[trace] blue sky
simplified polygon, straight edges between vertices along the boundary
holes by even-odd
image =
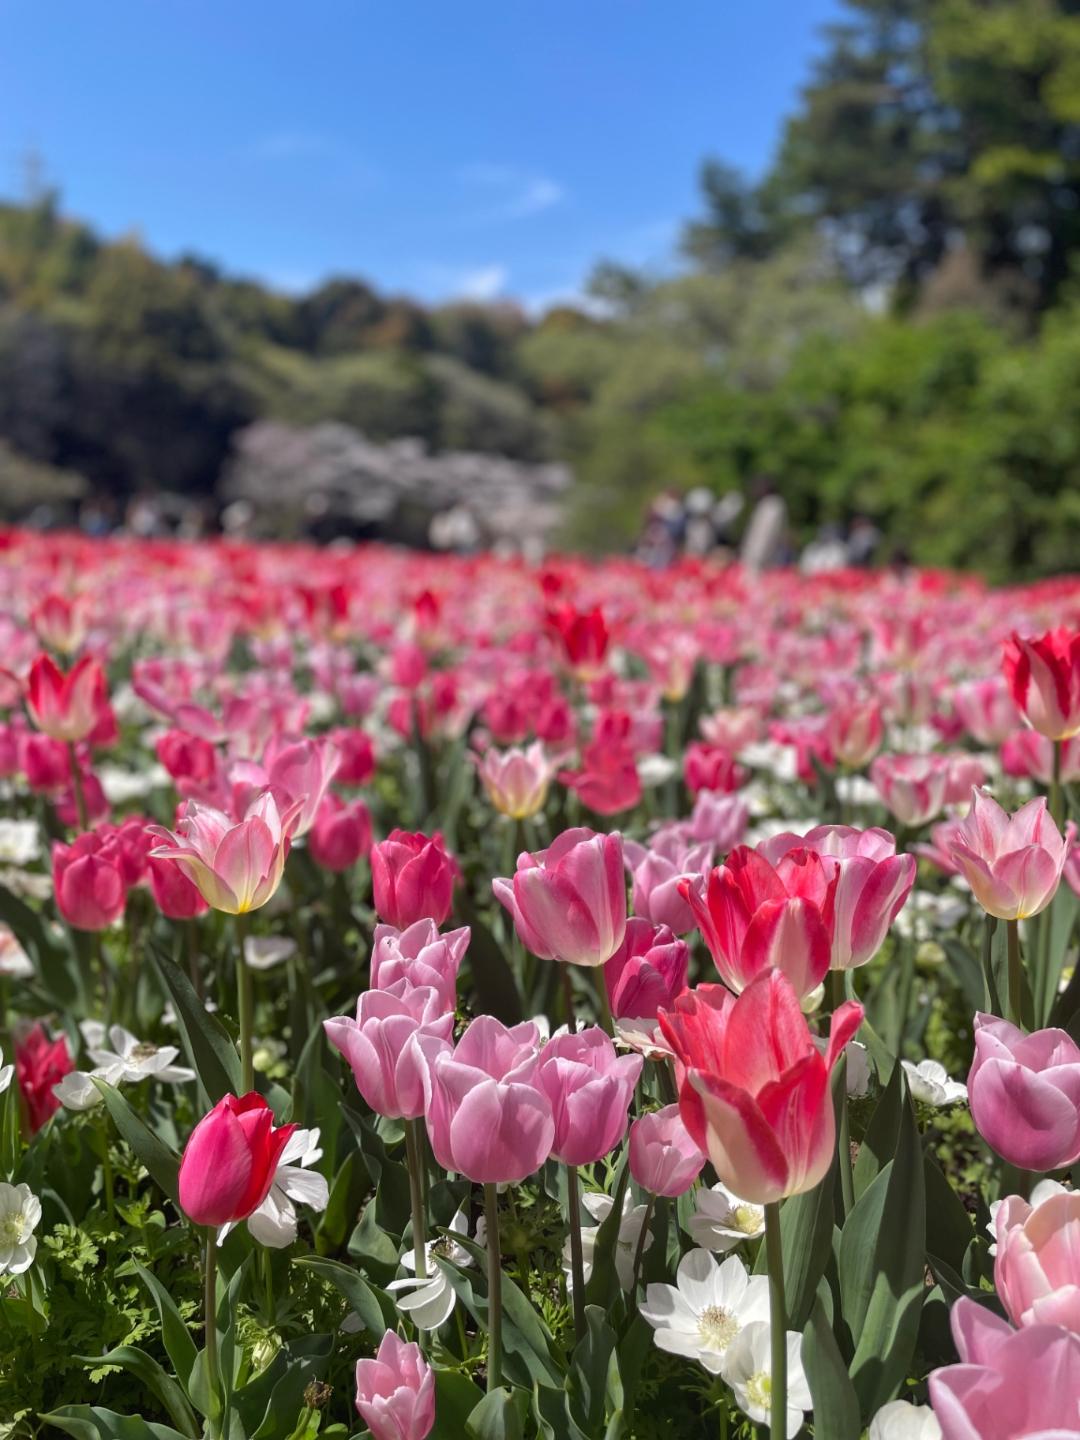
[[[100,5],[42,0],[0,0],[0,194],[18,195],[26,152],[36,149],[67,210],[113,235],[134,229],[163,256],[191,249],[237,272],[297,292],[332,274],[361,274],[382,289],[432,298],[512,295],[533,306],[576,292],[596,259],[606,257],[659,268],[671,263],[678,226],[696,209],[696,174],[703,155],[716,153],[754,174],[767,165],[819,42],[818,29],[841,10],[840,0],[470,0],[459,6],[424,0],[111,0]]]

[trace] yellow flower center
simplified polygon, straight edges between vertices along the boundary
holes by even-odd
[[[0,1240],[10,1246],[21,1244],[26,1237],[27,1231],[26,1222],[22,1212],[6,1216],[0,1223]]]
[[[743,1204],[736,1207],[732,1214],[732,1218],[735,1228],[748,1235],[754,1234],[762,1227],[762,1213],[753,1205]]]
[[[714,1351],[725,1351],[736,1336],[739,1328],[735,1318],[721,1306],[709,1306],[699,1315],[699,1329],[704,1346]]]
[[[755,1406],[767,1411],[771,1408],[771,1377],[767,1372],[759,1371],[750,1377],[746,1386],[747,1395],[750,1402]]]

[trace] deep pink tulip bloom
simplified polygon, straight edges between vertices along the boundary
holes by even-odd
[[[721,986],[703,986],[680,997],[672,1011],[660,1012],[660,1026],[678,1062],[680,1080],[679,1103],[682,1118],[694,1142],[708,1154],[721,1181],[751,1203],[767,1204],[814,1188],[826,1173],[835,1153],[835,1120],[828,1076],[863,1018],[862,1005],[847,1001],[833,1014],[826,1054],[819,1053],[802,1013],[797,992],[781,972],[771,968],[761,974],[736,998]]]
[[[374,989],[387,989],[405,979],[413,986],[431,987],[438,992],[445,1010],[453,1012],[456,1006],[456,989],[458,973],[471,938],[471,929],[465,926],[442,935],[433,920],[421,919],[402,932],[390,925],[376,925],[373,938],[370,985]]]
[[[1046,1324],[1060,1325],[1080,1336],[1080,1193],[1071,1191],[1052,1195],[1034,1208],[1018,1194],[1006,1198],[995,1216],[997,1251],[995,1259],[995,1286],[1009,1316],[1015,1325]]]
[[[395,829],[389,837],[372,848],[370,859],[374,894],[374,907],[381,921],[404,930],[420,919],[431,919],[438,927],[446,920],[452,909],[454,883],[458,874],[456,863],[446,850],[440,833],[430,837],[418,832],[408,832]]]
[[[209,907],[199,890],[175,863],[151,856],[148,861],[148,873],[151,892],[155,902],[163,915],[172,920],[189,920],[206,913]]]
[[[199,890],[211,908],[231,914],[244,914],[261,907],[274,895],[280,885],[300,803],[296,802],[281,813],[270,791],[265,790],[250,802],[241,820],[234,821],[222,811],[188,800],[174,833],[160,826],[148,827],[163,843],[151,852],[152,857],[174,862]]]
[[[685,784],[692,795],[705,791],[729,794],[741,788],[748,778],[746,769],[737,763],[733,755],[721,746],[695,741],[686,746],[683,769]]]
[[[945,755],[890,755],[878,755],[871,765],[869,777],[878,790],[884,804],[900,823],[911,828],[919,827],[938,816],[945,805],[951,776],[951,760]]]
[[[1015,634],[1006,645],[1003,660],[1004,674],[1015,704],[1033,728],[1051,740],[1066,739],[1080,731],[1080,631],[1060,627],[1039,637],[1023,638]]]
[[[31,733],[20,737],[19,750],[19,767],[26,775],[29,788],[36,793],[48,793],[58,791],[71,786],[71,757],[65,744],[44,734]]]
[[[253,1092],[241,1097],[226,1094],[196,1126],[185,1147],[179,1170],[179,1200],[181,1208],[194,1223],[214,1227],[247,1218],[267,1197],[283,1150],[297,1126],[293,1123],[274,1128],[272,1110],[263,1097]]]
[[[35,1134],[60,1107],[60,1102],[54,1092],[55,1085],[76,1068],[70,1052],[66,1035],[61,1032],[53,1041],[48,1038],[39,1021],[15,1045],[15,1075],[19,1093],[26,1108],[27,1123],[31,1134]]]
[[[613,1016],[618,1019],[654,1019],[661,1008],[670,1008],[679,994],[686,990],[689,964],[689,947],[665,925],[655,926],[647,920],[632,916],[627,922],[623,942],[604,967],[606,984]]]
[[[471,1022],[452,1054],[424,1042],[431,1059],[431,1092],[425,1120],[438,1164],[477,1183],[517,1183],[535,1172],[549,1157],[556,1130],[550,1102],[537,1083],[538,1035],[535,1026],[527,1022],[508,1029],[491,1016],[480,1016]]]
[[[629,1106],[644,1062],[639,1055],[618,1056],[608,1034],[595,1026],[574,1033],[556,1036],[543,1047],[536,1073],[537,1083],[550,1102],[555,1126],[551,1154],[562,1163],[575,1167],[596,1162],[610,1153],[626,1134]]]
[[[665,925],[677,934],[684,935],[694,928],[694,914],[679,890],[679,881],[706,874],[713,862],[714,846],[708,842],[694,844],[685,838],[679,828],[669,826],[658,832],[647,846],[631,841],[624,842],[624,855],[632,876],[631,902],[634,913],[658,925]]]
[[[878,828],[862,830],[840,825],[815,826],[804,838],[787,832],[762,843],[757,850],[775,865],[785,854],[800,847],[814,851],[837,877],[830,969],[845,970],[864,965],[878,952],[889,929],[911,893],[916,875],[916,861],[912,855],[896,855],[896,840],[888,831]]]
[[[981,745],[997,746],[1016,730],[1021,718],[1007,684],[1002,676],[996,675],[958,685],[951,695],[952,707],[968,734]]]
[[[1035,1324],[1017,1331],[976,1301],[962,1297],[951,1311],[951,1328],[962,1363],[937,1369],[929,1377],[930,1399],[945,1440],[1074,1440],[1080,1433],[1080,1338],[1057,1325]]]
[[[58,909],[64,918],[73,928],[88,931],[101,931],[116,921],[124,912],[127,894],[121,854],[114,841],[92,831],[78,837],[70,846],[55,842],[52,853],[54,892]]]
[[[327,1039],[349,1063],[360,1094],[374,1111],[387,1117],[414,1119],[424,1113],[427,1100],[428,1070],[431,1057],[441,1049],[450,1050],[454,1018],[438,991],[428,986],[415,987],[401,979],[392,988],[366,991],[359,996],[355,1019],[345,1016],[334,1017],[323,1022]]]
[[[89,656],[81,658],[67,674],[63,673],[49,655],[42,653],[34,661],[29,672],[26,691],[27,707],[37,729],[54,739],[69,743],[79,742],[89,737],[109,711],[105,674],[99,661]]]
[[[802,999],[824,981],[830,963],[839,871],[814,851],[805,847],[789,849],[774,866],[763,853],[740,845],[705,880],[697,878],[680,884],[723,981],[732,991],[741,992],[762,972],[775,967],[784,973]]]
[[[1034,798],[1011,816],[982,789],[973,789],[969,815],[958,824],[950,846],[954,860],[985,912],[1000,919],[1015,920],[1033,916],[1045,909],[1058,889],[1069,847],[1049,814],[1045,798]]]
[[[160,736],[155,744],[156,756],[175,782],[200,786],[209,786],[215,782],[219,767],[219,759],[216,747],[210,740],[178,729],[171,729]]]
[[[338,795],[330,793],[323,798],[308,836],[308,850],[317,865],[332,872],[341,873],[349,868],[370,851],[372,840],[372,822],[367,806],[359,798],[347,803]]]
[[[690,1189],[702,1171],[707,1157],[692,1138],[683,1121],[678,1104],[673,1104],[639,1117],[631,1124],[629,1139],[629,1162],[631,1174],[636,1183],[651,1194],[673,1198],[683,1194]]]
[[[423,1357],[417,1344],[402,1341],[393,1330],[386,1330],[375,1358],[358,1360],[356,1367],[356,1409],[375,1440],[424,1440],[433,1428],[436,1411],[434,1373]]]
[[[974,1018],[975,1054],[967,1082],[972,1116],[981,1135],[1000,1156],[1017,1167],[1042,1173],[1061,1168],[1080,1159],[1080,1049],[1064,1030],[1049,1028],[1027,1035],[1007,1021],[979,1013]]]
[[[617,834],[598,834],[584,827],[563,831],[545,851],[519,854],[515,876],[492,880],[494,894],[513,917],[518,935],[528,950],[540,958],[587,966],[604,965],[622,943],[626,922],[626,883],[624,874],[621,837]]]

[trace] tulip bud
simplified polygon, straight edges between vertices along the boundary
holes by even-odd
[[[440,833],[430,838],[423,834],[394,830],[387,839],[374,846],[370,857],[375,909],[381,920],[402,930],[422,919],[431,919],[438,927],[448,918],[452,907],[453,889],[458,872],[456,864],[446,850]]]
[[[556,1036],[543,1047],[536,1073],[537,1083],[551,1104],[555,1127],[552,1155],[566,1165],[577,1166],[594,1163],[610,1153],[626,1133],[629,1106],[643,1063],[640,1055],[618,1057],[609,1036],[594,1026],[576,1033]]]
[[[386,1330],[375,1358],[358,1360],[356,1367],[356,1409],[375,1440],[424,1440],[433,1428],[435,1420],[434,1372],[424,1359],[417,1344],[403,1342],[393,1330]]]
[[[538,957],[587,966],[605,965],[622,942],[626,924],[626,885],[623,869],[621,837],[616,834],[599,835],[583,827],[565,831],[543,852],[520,854],[513,878],[494,878],[492,885],[495,895],[513,916],[517,933],[528,950]]]
[[[196,1126],[185,1147],[179,1171],[179,1203],[185,1214],[196,1224],[215,1227],[247,1218],[262,1204],[270,1190],[282,1152],[297,1127],[294,1123],[274,1128],[272,1109],[261,1096],[252,1092],[240,1098],[227,1094]]]
[[[673,1198],[683,1194],[694,1184],[705,1164],[706,1156],[691,1137],[680,1115],[678,1104],[672,1104],[660,1110],[638,1117],[630,1127],[629,1160],[631,1174],[636,1183],[651,1194]]]

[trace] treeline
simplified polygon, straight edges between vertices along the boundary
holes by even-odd
[[[302,424],[341,419],[377,439],[416,434],[434,449],[473,448],[528,459],[567,456],[578,473],[569,539],[627,544],[649,499],[660,487],[732,489],[769,475],[785,494],[798,539],[859,512],[877,521],[888,540],[924,563],[975,566],[999,577],[1075,566],[1073,526],[1080,518],[1080,297],[1075,271],[1080,234],[1080,0],[847,0],[846,22],[831,28],[768,174],[752,185],[715,159],[702,168],[702,213],[685,226],[679,273],[661,278],[601,264],[591,280],[592,306],[558,309],[533,322],[511,305],[422,307],[341,278],[297,299],[225,275],[196,258],[162,265],[133,240],[107,244],[60,213],[54,197],[0,209],[0,439],[28,459],[125,494],[149,488],[210,492],[237,428],[262,415]]]

